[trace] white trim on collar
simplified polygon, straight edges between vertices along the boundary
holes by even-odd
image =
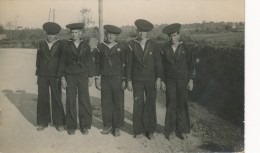
[[[49,50],[50,50],[54,43],[58,41],[60,39],[57,39],[51,42],[47,42],[49,41],[45,40],[46,44],[47,43]]]
[[[73,42],[73,40],[71,39],[67,40]],[[84,39],[80,39],[80,42],[84,41],[82,40]]]
[[[102,43],[107,46],[107,47],[111,49],[112,48],[119,43],[115,42],[115,43],[116,44],[111,47],[108,47],[110,46],[106,43],[104,42],[100,42]]]
[[[135,39],[134,41],[140,44],[140,42]],[[146,38],[148,39],[146,41],[150,40],[150,38]]]

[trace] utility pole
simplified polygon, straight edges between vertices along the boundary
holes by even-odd
[[[104,41],[104,37],[103,22],[103,0],[99,0],[99,42],[103,42]]]
[[[16,15],[15,20],[15,27],[14,27],[16,31],[17,29],[17,23],[18,15]]]
[[[51,7],[49,10],[49,13],[48,22],[50,22],[51,11]]]
[[[55,9],[53,9],[53,22],[55,22]]]

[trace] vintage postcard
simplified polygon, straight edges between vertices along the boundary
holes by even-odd
[[[201,152],[245,152],[244,144],[245,82],[245,0],[45,0],[0,0],[0,149],[0,153],[143,153]]]

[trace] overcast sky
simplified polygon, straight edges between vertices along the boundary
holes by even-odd
[[[103,5],[104,24],[113,24],[118,26],[127,25],[133,25],[134,21],[139,18],[147,19],[154,24],[159,24],[166,23],[168,24],[176,22],[183,23],[192,23],[206,21],[212,21],[216,22],[223,21],[240,22],[245,20],[244,9],[244,0],[104,0]],[[50,7],[56,10],[55,22],[59,23],[63,28],[67,23],[78,22],[80,17],[80,10],[83,8],[90,8],[92,13],[93,19],[97,26],[98,22],[98,0],[25,0],[0,0],[0,23],[4,25],[9,21],[14,22],[17,17],[17,25],[27,27],[32,27],[41,28],[43,23],[48,21],[49,11]]]

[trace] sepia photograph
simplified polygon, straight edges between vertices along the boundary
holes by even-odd
[[[0,153],[168,153],[191,152],[245,152],[245,24],[245,0],[45,0],[0,0]]]

